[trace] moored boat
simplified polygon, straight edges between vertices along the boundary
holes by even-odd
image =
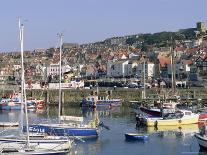
[[[162,103],[162,109],[160,104],[159,107],[142,107],[142,106],[139,108],[141,112],[142,112],[148,115],[156,117],[161,117],[166,114],[170,113],[174,113],[175,111],[176,105],[179,103],[175,102],[169,101],[171,102],[166,102]]]
[[[121,99],[110,99],[107,97],[103,97],[96,95],[92,95],[88,96],[81,101],[81,106],[84,107],[91,107],[93,108],[99,106],[105,106],[109,107],[120,106],[122,102],[121,103]]]
[[[144,124],[145,122],[146,126],[174,126],[178,125],[177,126],[181,125],[194,124],[198,123],[199,115],[199,114],[192,113],[191,111],[185,110],[181,110],[179,111],[175,112],[177,113],[169,114],[168,116],[156,118],[149,118],[149,117],[144,119]]]
[[[65,122],[61,122],[57,124],[33,124],[29,125],[29,131],[31,132],[42,133],[46,133],[50,135],[65,136],[80,138],[97,138],[98,136],[98,128],[99,120],[98,118],[91,120],[88,124],[84,124],[83,121],[83,117],[67,116],[60,116],[60,119]],[[26,127],[23,127],[24,131],[26,131]]]
[[[4,127],[2,128],[7,127],[18,127],[19,125],[19,123],[17,122],[0,122],[0,127]]]
[[[150,137],[149,136],[145,134],[131,133],[125,133],[125,136],[126,140],[146,140]]]

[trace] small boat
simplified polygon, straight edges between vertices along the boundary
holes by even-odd
[[[5,154],[6,155],[10,154],[15,155],[68,155],[69,151],[67,150],[58,151],[47,149],[49,150],[39,150],[27,148],[21,148],[10,147],[6,148],[2,148],[0,151],[0,154],[3,155]]]
[[[144,134],[130,133],[125,133],[125,136],[126,140],[147,140],[149,138],[148,135]]]
[[[199,145],[202,150],[207,150],[207,137],[205,136],[200,135],[202,134],[197,133],[196,132],[194,136],[197,140]]]
[[[7,127],[18,127],[19,125],[19,123],[17,122],[0,122],[0,127],[4,127],[2,128]]]
[[[113,107],[122,105],[121,104],[121,99],[110,99],[107,97],[103,97],[96,95],[92,95],[88,96],[82,100],[81,105],[83,107],[89,107],[94,108],[100,106]]]

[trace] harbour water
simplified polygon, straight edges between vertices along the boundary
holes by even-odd
[[[182,128],[174,127],[162,128],[158,129],[152,128],[136,128],[135,113],[134,115],[133,109],[125,107],[118,107],[110,109],[102,109],[92,110],[84,109],[77,107],[64,107],[63,112],[66,115],[80,116],[84,116],[84,120],[89,120],[97,115],[99,118],[109,129],[105,128],[100,128],[100,134],[98,138],[85,141],[76,141],[72,151],[70,154],[73,155],[138,155],[136,154],[145,155],[168,155],[193,154],[198,155],[207,154],[207,152],[200,152],[198,144],[196,140],[193,136],[193,133],[198,131],[197,124],[193,125],[183,126]],[[52,119],[57,118],[58,112],[57,107],[49,107],[46,111],[38,112],[29,112],[29,121],[32,122],[45,121],[48,119]],[[149,139],[146,141],[126,141],[124,135],[124,134],[128,132],[149,134]],[[0,121],[18,121],[20,116],[18,111],[4,111],[0,113]],[[0,133],[2,135],[6,134],[6,131]],[[11,131],[18,131],[18,129],[14,129]]]

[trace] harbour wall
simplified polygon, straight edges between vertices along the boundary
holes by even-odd
[[[117,98],[122,99],[123,103],[126,104],[131,102],[129,101],[141,101],[142,99],[143,93],[143,89],[118,88],[99,88],[98,93],[102,96],[107,96],[110,98]],[[96,91],[97,93],[97,88],[91,89],[62,89],[62,94],[61,98],[64,105],[79,105],[79,104],[83,98],[83,97],[87,97],[89,95],[95,94]],[[57,89],[30,89],[32,90],[26,89],[27,94],[27,98],[32,98],[41,99],[45,100],[45,102],[51,105],[58,104],[59,98],[59,90]],[[195,88],[193,89],[177,89],[177,94],[182,96],[188,100],[197,100],[200,102],[206,102],[207,98],[207,90],[204,88]],[[159,100],[158,96],[167,96],[174,97],[169,95],[170,93],[170,89],[162,89],[162,90],[152,88],[154,89],[146,89],[146,99],[151,100]],[[0,88],[0,93],[1,97],[13,92],[13,90],[18,91],[20,91],[20,88],[6,89],[6,86],[4,89]]]

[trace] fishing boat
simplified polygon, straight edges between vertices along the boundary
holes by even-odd
[[[107,97],[103,97],[96,95],[91,95],[89,96],[88,96],[81,101],[81,106],[84,107],[89,107],[94,108],[100,106],[111,107],[120,106],[122,102],[121,103],[121,99],[110,99]]]
[[[191,111],[185,110],[180,110],[172,114],[168,114],[167,116],[163,117],[153,118],[155,117],[148,117],[144,118],[144,122],[146,125],[147,126],[174,126],[178,125],[177,126],[181,125],[194,124],[198,123],[199,114],[192,113]]]
[[[170,113],[174,113],[175,111],[176,106],[178,103],[179,102],[175,102],[169,101],[171,102],[166,102],[162,103],[162,109],[161,106],[157,107],[141,107],[139,108],[141,112],[142,112],[148,115],[156,117],[160,117],[166,114]]]
[[[158,117],[162,116],[161,115],[161,113],[160,109],[156,108],[149,108],[145,107],[141,107],[139,108],[141,112],[145,113],[151,116]]]
[[[125,133],[125,136],[126,140],[146,140],[150,137],[146,134],[142,134],[134,133]]]

